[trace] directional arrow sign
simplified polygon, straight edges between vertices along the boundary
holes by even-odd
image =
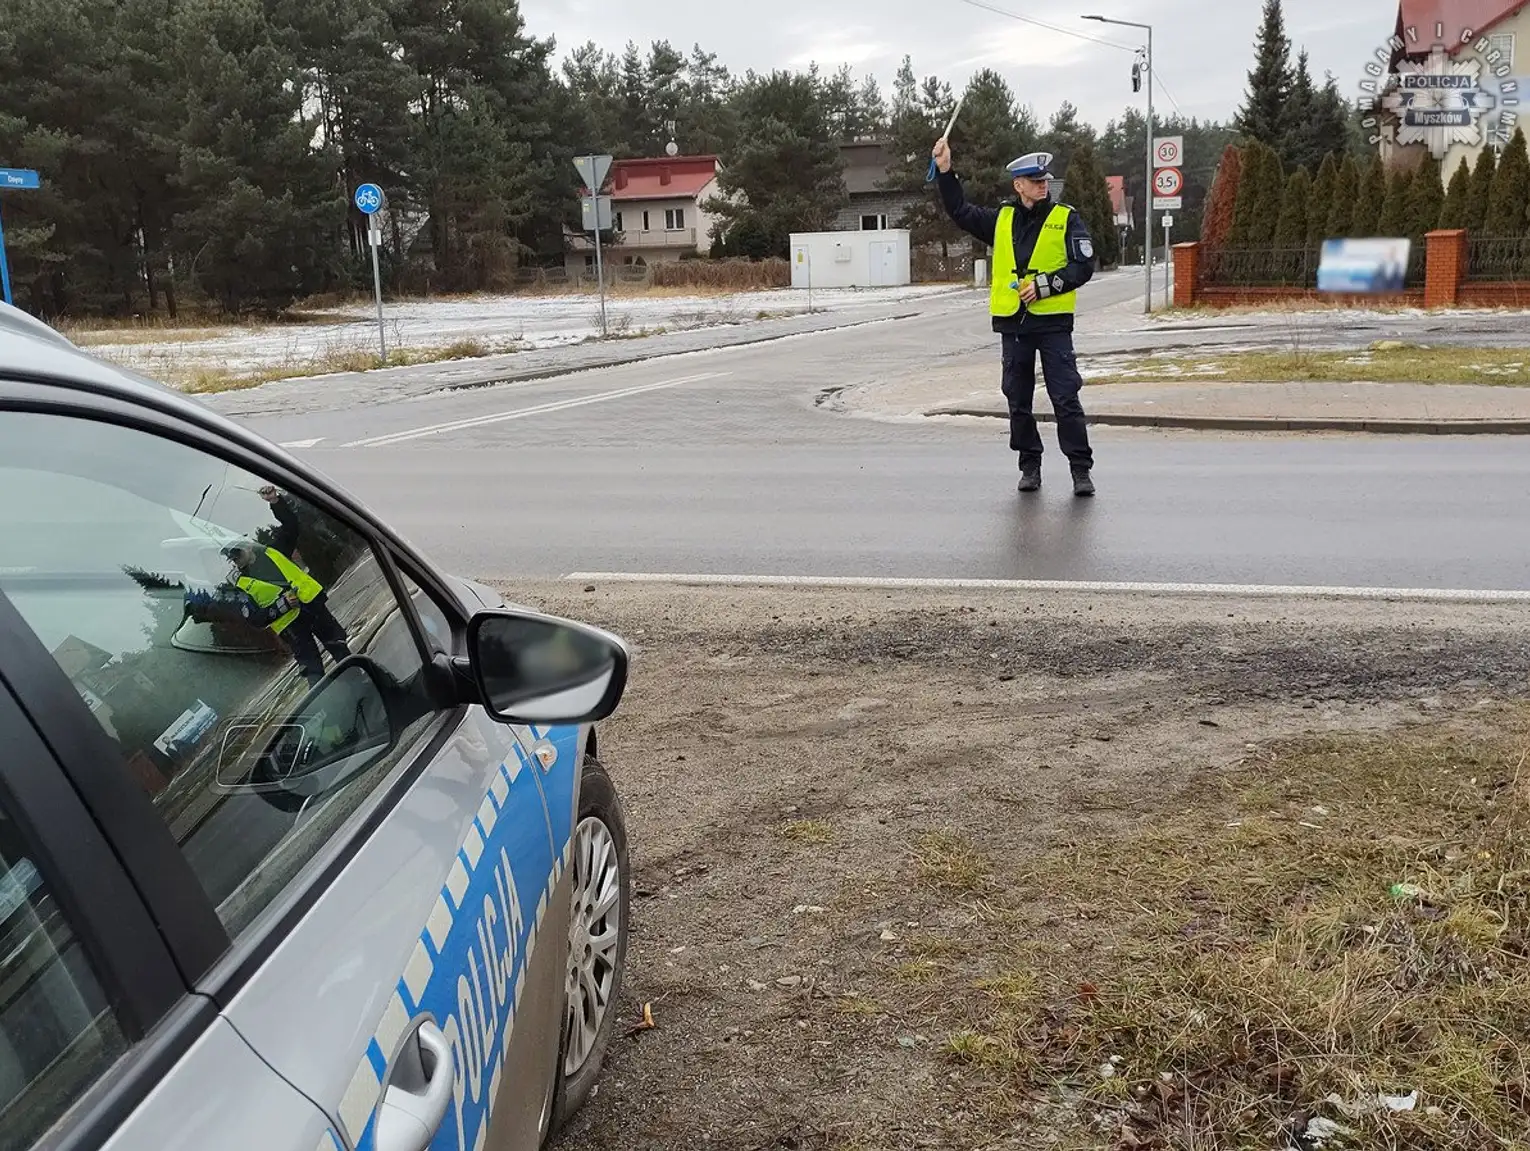
[[[575,158],[574,165],[590,194],[597,194],[603,184],[613,161],[613,157],[609,155],[594,155]]]
[[[20,169],[0,168],[0,188],[25,189],[38,189],[40,185],[40,178],[37,171]]]

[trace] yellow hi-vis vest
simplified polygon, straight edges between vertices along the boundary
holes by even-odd
[[[312,602],[323,590],[322,585],[277,550],[266,548],[265,554],[275,565],[288,582],[286,587],[248,576],[241,576],[235,584],[250,596],[260,608],[270,607],[289,589],[297,594],[299,601],[304,604]],[[269,625],[273,633],[280,634],[299,616],[299,609],[293,609],[280,617]]]
[[[1014,243],[1014,205],[1001,207],[995,231],[990,299],[991,313],[994,317],[1011,317],[1021,311],[1020,287],[1023,282],[1017,274]],[[1059,271],[1067,265],[1066,229],[1071,208],[1059,203],[1051,209],[1043,225],[1031,257],[1026,279]],[[1033,314],[1073,313],[1076,309],[1076,292],[1071,291],[1034,300],[1025,307]]]

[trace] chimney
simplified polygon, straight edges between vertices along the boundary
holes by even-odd
[[[628,186],[628,173],[625,167],[618,166],[614,174],[614,189],[618,191],[623,190]]]
[[[672,169],[667,165],[660,168],[659,179],[661,186],[668,186],[672,181]]]

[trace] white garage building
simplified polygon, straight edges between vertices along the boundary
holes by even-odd
[[[910,231],[906,229],[885,229],[791,234],[792,288],[846,288],[903,286],[911,283]]]

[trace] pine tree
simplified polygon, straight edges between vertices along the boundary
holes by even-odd
[[[1310,247],[1319,246],[1328,236],[1328,224],[1332,211],[1339,170],[1339,165],[1333,154],[1329,153],[1322,160],[1312,187],[1307,214],[1307,227],[1306,244]]]
[[[1229,144],[1225,148],[1214,178],[1203,216],[1200,237],[1202,245],[1210,252],[1227,247],[1232,234],[1236,205],[1242,177],[1242,152],[1234,145]]]
[[[1325,228],[1325,238],[1344,238],[1350,236],[1361,185],[1361,172],[1353,154],[1345,153],[1337,169],[1332,200]]]
[[[1233,223],[1228,244],[1233,247],[1248,247],[1252,245],[1255,231],[1255,217],[1259,195],[1264,182],[1263,171],[1271,155],[1266,146],[1254,139],[1242,148],[1242,168],[1234,204]]]
[[[1287,108],[1295,82],[1289,60],[1290,44],[1286,34],[1281,0],[1265,0],[1262,23],[1255,45],[1256,62],[1249,73],[1245,101],[1237,116],[1236,127],[1247,137],[1277,148],[1282,146],[1289,122]]]
[[[1278,149],[1287,168],[1307,166],[1310,173],[1322,157],[1312,158],[1317,146],[1315,134],[1315,108],[1316,95],[1311,77],[1308,52],[1304,48],[1299,54],[1292,76],[1291,90],[1282,112],[1281,142]]]
[[[1013,178],[1007,173],[1007,165],[1015,158],[1035,149],[1039,143],[1038,124],[1031,109],[1017,106],[1013,90],[996,70],[984,69],[972,75],[965,92],[961,115],[952,136],[953,161],[959,165],[967,196],[972,202],[992,206],[1013,195]]]
[[[1443,229],[1461,229],[1466,227],[1468,215],[1471,184],[1471,168],[1464,155],[1450,181],[1442,209],[1439,227]]]
[[[1052,118],[1039,141],[1039,148],[1053,153],[1055,170],[1067,173],[1072,157],[1077,148],[1086,142],[1094,145],[1098,143],[1094,129],[1089,125],[1080,121],[1077,108],[1069,102],[1064,101]]]
[[[1421,243],[1427,233],[1439,227],[1446,193],[1441,178],[1441,165],[1431,157],[1426,157],[1415,174],[1411,187],[1407,216],[1409,223],[1407,235]]]
[[[1360,180],[1348,234],[1352,238],[1368,238],[1380,235],[1379,226],[1387,190],[1387,173],[1379,154],[1373,155]]]
[[[1281,160],[1272,148],[1267,147],[1260,170],[1259,183],[1254,204],[1250,235],[1250,247],[1267,248],[1273,245],[1283,205],[1287,178]]]
[[[1410,235],[1410,220],[1409,215],[1410,195],[1414,174],[1411,169],[1399,167],[1392,170],[1387,176],[1385,197],[1377,227],[1379,236],[1383,238],[1402,238]]]
[[[336,240],[347,216],[347,202],[337,184],[335,159],[311,148],[314,126],[302,119],[301,95],[290,81],[298,71],[296,60],[280,46],[263,9],[255,4],[226,5],[219,0],[190,0],[182,6],[174,57],[184,70],[185,122],[180,132],[181,160],[180,185],[194,206],[176,216],[171,228],[174,250],[198,253],[196,278],[199,288],[228,313],[277,312],[298,297],[332,288],[338,280],[341,252]]]
[[[890,170],[880,185],[885,191],[915,194],[895,226],[909,228],[914,247],[940,243],[943,254],[949,255],[951,245],[961,241],[963,234],[949,219],[935,193],[925,182],[931,149],[947,121],[955,98],[948,85],[931,76],[923,88],[914,72],[911,58],[905,55],[896,74],[893,87],[887,145],[893,158]],[[960,153],[953,153],[957,172],[965,173],[965,161]],[[932,85],[936,99],[928,99],[926,88]]]
[[[727,227],[758,237],[760,248],[743,254],[788,256],[790,232],[826,230],[847,198],[839,147],[830,137],[821,99],[821,82],[810,74],[776,71],[767,76],[751,75],[737,95],[741,132],[732,153],[727,156],[718,180],[721,196],[710,199],[706,207],[724,219]]]
[[[1487,220],[1492,189],[1496,178],[1497,167],[1495,154],[1491,148],[1484,148],[1479,154],[1473,171],[1468,200],[1466,229],[1475,234],[1485,234],[1484,230]]]
[[[1065,176],[1067,202],[1081,214],[1092,238],[1098,259],[1102,265],[1114,265],[1119,259],[1119,244],[1114,225],[1108,186],[1097,165],[1093,144],[1086,140],[1077,144]]]
[[[1309,204],[1312,188],[1312,181],[1305,167],[1298,167],[1288,178],[1284,187],[1281,207],[1273,240],[1273,246],[1277,249],[1287,250],[1304,248],[1308,243],[1308,222]]]
[[[1352,104],[1341,91],[1337,80],[1331,73],[1326,76],[1325,85],[1315,93],[1313,104],[1313,135],[1314,147],[1318,155],[1334,154],[1338,159],[1353,153],[1358,133],[1358,117],[1354,113]]]
[[[1504,238],[1524,236],[1530,229],[1530,214],[1526,211],[1530,202],[1530,155],[1523,129],[1517,127],[1509,145],[1505,148],[1491,187],[1486,218],[1483,229],[1484,235]]]

